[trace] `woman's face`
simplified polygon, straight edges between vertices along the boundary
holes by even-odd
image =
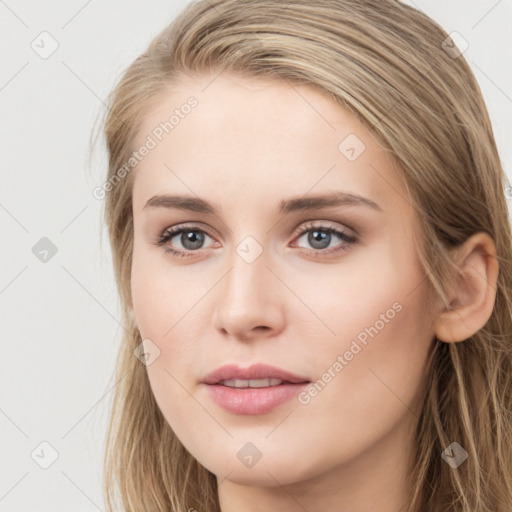
[[[302,481],[332,470],[386,464],[390,471],[407,452],[406,441],[416,418],[415,401],[423,385],[424,366],[434,333],[426,313],[427,283],[413,248],[419,222],[389,154],[352,114],[315,89],[276,81],[255,80],[226,73],[183,83],[151,108],[144,120],[135,145],[149,148],[135,170],[133,190],[134,244],[131,284],[135,317],[145,346],[147,370],[154,396],[167,421],[188,451],[210,471],[233,482],[273,486]],[[226,365],[235,365],[234,373],[215,374],[207,385],[207,376]],[[243,371],[255,365],[274,366],[251,373]],[[173,234],[157,244],[169,231],[185,227],[188,231]]]

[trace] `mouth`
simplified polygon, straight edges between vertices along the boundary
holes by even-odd
[[[279,378],[270,377],[270,378],[243,380],[245,379],[232,379],[219,381],[216,385],[221,385],[234,388],[261,388],[278,386],[284,384],[293,384],[293,383],[279,379]]]
[[[247,368],[243,368],[233,365],[223,366],[210,374],[201,382],[206,386],[210,397],[214,402],[225,410],[233,414],[244,415],[252,415],[268,413],[280,405],[286,402],[301,392],[312,381],[308,379],[279,368],[267,365],[258,364]]]

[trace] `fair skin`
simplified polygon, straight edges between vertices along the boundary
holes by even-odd
[[[427,283],[412,242],[419,222],[390,154],[353,115],[316,90],[279,81],[257,80],[225,73],[187,81],[169,92],[146,113],[135,146],[192,95],[199,105],[147,155],[135,171],[133,187],[134,243],[131,286],[135,318],[143,340],[149,338],[161,353],[147,369],[151,387],[162,413],[184,446],[198,461],[218,477],[221,512],[249,511],[406,512],[408,459],[419,410],[418,401],[425,378],[425,363],[435,335],[445,341],[462,341],[484,325],[492,312],[497,268],[492,241],[484,234],[475,235],[457,254],[465,274],[452,294],[457,308],[447,311],[439,304],[436,318],[426,317]],[[293,399],[264,414],[242,415],[227,412],[212,400],[200,379],[220,366],[231,363],[246,367],[260,361],[318,381],[364,329],[375,325],[385,312],[391,311],[375,335],[307,404]],[[330,193],[336,190],[356,194],[375,202],[380,209],[354,204],[280,214],[280,200]],[[151,197],[164,194],[199,196],[216,208],[215,214],[144,205]],[[309,221],[357,236],[354,244],[331,234],[326,249],[308,235]],[[155,243],[168,228],[191,223],[195,234],[204,236],[199,248],[178,235],[161,247]],[[338,148],[341,140],[353,133],[367,147],[351,162]],[[250,264],[235,251],[248,235],[254,238],[263,252]],[[258,448],[262,458],[251,467],[242,464],[236,453],[250,441]],[[182,259],[164,251],[167,246],[190,255]]]

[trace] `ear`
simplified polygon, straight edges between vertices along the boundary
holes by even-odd
[[[446,342],[457,342],[465,340],[474,334],[486,324],[492,313],[495,301],[498,270],[498,264],[495,245],[493,240],[486,232],[479,232],[470,237],[464,244],[455,251],[455,262],[463,273],[457,280],[457,285],[450,293],[450,308],[444,307],[437,317],[434,324],[436,336],[439,340]]]

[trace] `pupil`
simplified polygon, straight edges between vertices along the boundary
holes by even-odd
[[[326,247],[329,245],[331,236],[330,233],[326,233],[318,230],[310,232],[309,241],[313,247],[321,249]],[[321,246],[316,245],[318,242]]]
[[[182,239],[181,241],[184,247],[188,249],[195,249],[200,248],[203,242],[203,236],[194,231],[184,231],[182,234]]]

